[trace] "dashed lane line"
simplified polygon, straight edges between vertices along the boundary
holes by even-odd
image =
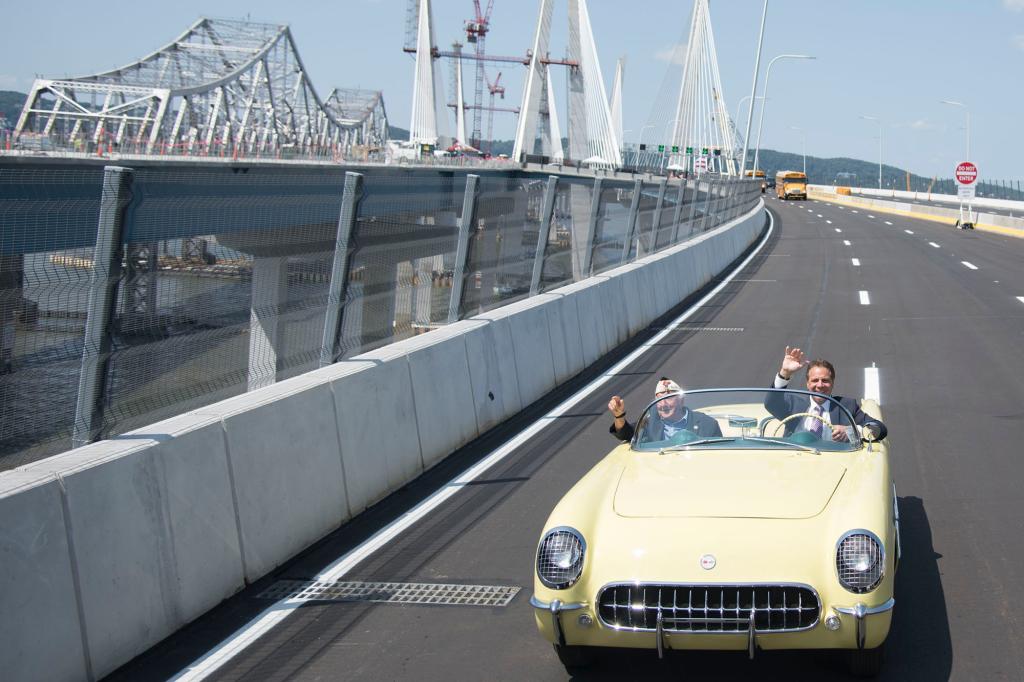
[[[879,371],[877,367],[873,366],[864,370],[864,387],[863,398],[873,400],[881,406],[880,389],[880,382]]]
[[[974,270],[978,270],[978,267],[971,263],[967,261],[961,261],[962,266],[963,265],[969,269]]]
[[[905,228],[904,232],[910,235],[913,235],[914,233],[912,230],[906,229]]]
[[[843,240],[843,244],[846,246],[851,246],[851,242],[848,240]]]
[[[860,290],[859,293],[859,301],[861,305],[870,305],[870,299],[868,291]]]
[[[891,226],[893,225],[893,223],[889,221],[884,221],[885,224]]]
[[[851,262],[853,266],[858,267],[861,265],[860,260],[857,258],[853,258],[852,257]]]
[[[934,247],[935,248],[941,248],[940,245],[934,242],[928,242],[930,246]]]

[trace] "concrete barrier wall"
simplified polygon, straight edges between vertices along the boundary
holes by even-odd
[[[553,390],[708,282],[758,238],[766,222],[763,204],[749,214],[689,242],[603,274],[109,440],[83,447],[0,475],[0,666],[5,678],[21,680],[76,680],[102,677],[281,564],[470,441]]]
[[[811,197],[851,206],[865,208],[953,225],[960,217],[959,209],[942,206],[915,204],[890,198],[894,193],[897,198],[911,198],[915,195],[919,195],[921,200],[925,200],[926,194],[920,193],[879,190],[859,190],[861,196],[841,195],[835,194],[835,187],[810,185],[808,190]],[[1009,236],[1024,237],[1024,219],[978,211],[976,202],[972,214],[977,229],[997,232]],[[986,202],[1000,207],[1019,208],[1024,212],[1024,202],[1017,202],[993,199]],[[866,195],[870,191],[889,198],[880,198]]]

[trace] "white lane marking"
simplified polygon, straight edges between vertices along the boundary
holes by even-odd
[[[816,214],[818,218],[823,218],[823,215],[821,214]]]
[[[1019,301],[1022,303],[1024,303],[1024,296],[1018,296],[1017,299]]]
[[[830,220],[826,220],[827,225],[828,224],[832,224],[832,221]]]
[[[888,225],[892,226],[893,224],[892,222],[888,221],[884,221],[886,225]]]
[[[881,406],[880,390],[879,371],[877,367],[873,366],[864,370],[864,389],[863,398],[873,400]]]
[[[867,291],[861,290],[859,293],[859,300],[861,305],[870,305],[870,300],[869,295]]]
[[[834,228],[836,233],[840,233],[842,232],[841,228]]]
[[[979,268],[978,267],[967,261],[961,261],[962,265],[963,265],[969,269],[973,270],[977,270]]]
[[[934,247],[935,248],[941,248],[940,245],[934,242],[928,242],[930,246]]]
[[[868,217],[872,219],[876,218],[875,217],[874,215],[868,214]]]
[[[851,262],[853,266],[858,267],[861,265],[860,260],[857,258],[853,258],[852,257]]]
[[[914,232],[908,229],[905,229],[904,232],[910,235],[913,235],[914,233]]]
[[[848,240],[843,240],[843,244],[846,246],[851,246],[851,242]]]
[[[731,282],[765,245],[774,231],[774,220],[769,211],[769,228],[758,246],[738,267],[717,286],[658,333],[607,371],[574,394],[474,465],[457,476],[405,514],[380,530],[357,547],[337,559],[316,577],[317,581],[337,581],[360,562],[374,553],[526,442],[649,350],[659,345],[660,340],[673,331]],[[190,664],[171,679],[175,681],[188,681],[205,679],[306,602],[301,599],[285,599],[274,603],[208,652]]]
[[[851,212],[854,213],[858,213],[858,211],[857,210],[851,209]]]

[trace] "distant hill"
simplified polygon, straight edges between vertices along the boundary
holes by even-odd
[[[0,118],[6,118],[9,127],[13,129],[16,124],[27,97],[25,93],[10,91],[0,90]]]

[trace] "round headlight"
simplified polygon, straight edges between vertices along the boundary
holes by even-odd
[[[545,586],[555,589],[566,589],[576,583],[582,571],[586,545],[581,534],[574,529],[567,527],[558,527],[547,532],[543,537],[538,548],[536,566],[538,577]]]
[[[837,546],[836,564],[839,581],[848,590],[855,593],[864,593],[872,590],[882,581],[884,566],[884,555],[881,543],[877,537],[868,531],[859,530],[847,532]]]

